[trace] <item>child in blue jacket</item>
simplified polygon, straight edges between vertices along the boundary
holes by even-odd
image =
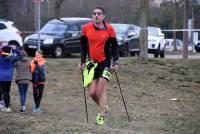
[[[11,83],[13,76],[14,63],[22,58],[22,56],[20,52],[16,48],[16,46],[11,46],[7,45],[3,47],[2,47],[0,51],[0,86],[2,89],[3,94],[3,98],[5,105],[5,107],[1,109],[2,111],[7,112],[12,112],[11,108],[10,107],[10,91]],[[12,55],[11,52],[15,53],[15,55]]]

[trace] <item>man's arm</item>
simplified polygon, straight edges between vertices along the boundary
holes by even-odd
[[[111,49],[113,60],[113,62],[117,62],[119,57],[119,51],[117,39],[114,37],[110,37],[110,41],[112,46],[110,47],[113,49]]]
[[[81,36],[81,64],[85,63],[86,61],[86,59],[88,51],[88,40],[86,36]]]

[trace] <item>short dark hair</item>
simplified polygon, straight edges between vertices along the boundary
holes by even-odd
[[[103,7],[98,6],[93,9],[95,10],[96,9],[100,9],[104,15],[105,13],[105,11]]]
[[[11,51],[11,47],[7,45],[8,46],[5,46],[1,48],[3,52],[8,53],[12,52]]]

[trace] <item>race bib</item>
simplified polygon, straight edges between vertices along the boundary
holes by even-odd
[[[104,70],[102,76],[103,77],[107,79],[109,81],[111,77],[111,75],[110,71],[106,70]]]

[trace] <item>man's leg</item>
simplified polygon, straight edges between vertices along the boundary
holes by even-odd
[[[99,100],[100,114],[101,116],[105,116],[105,110],[106,100],[105,87],[107,80],[104,78],[99,78],[97,85],[97,93]]]
[[[97,95],[97,90],[96,89],[98,81],[99,80],[94,79],[96,80],[93,80],[89,87],[89,94],[90,96],[97,105],[99,105],[99,99]]]

